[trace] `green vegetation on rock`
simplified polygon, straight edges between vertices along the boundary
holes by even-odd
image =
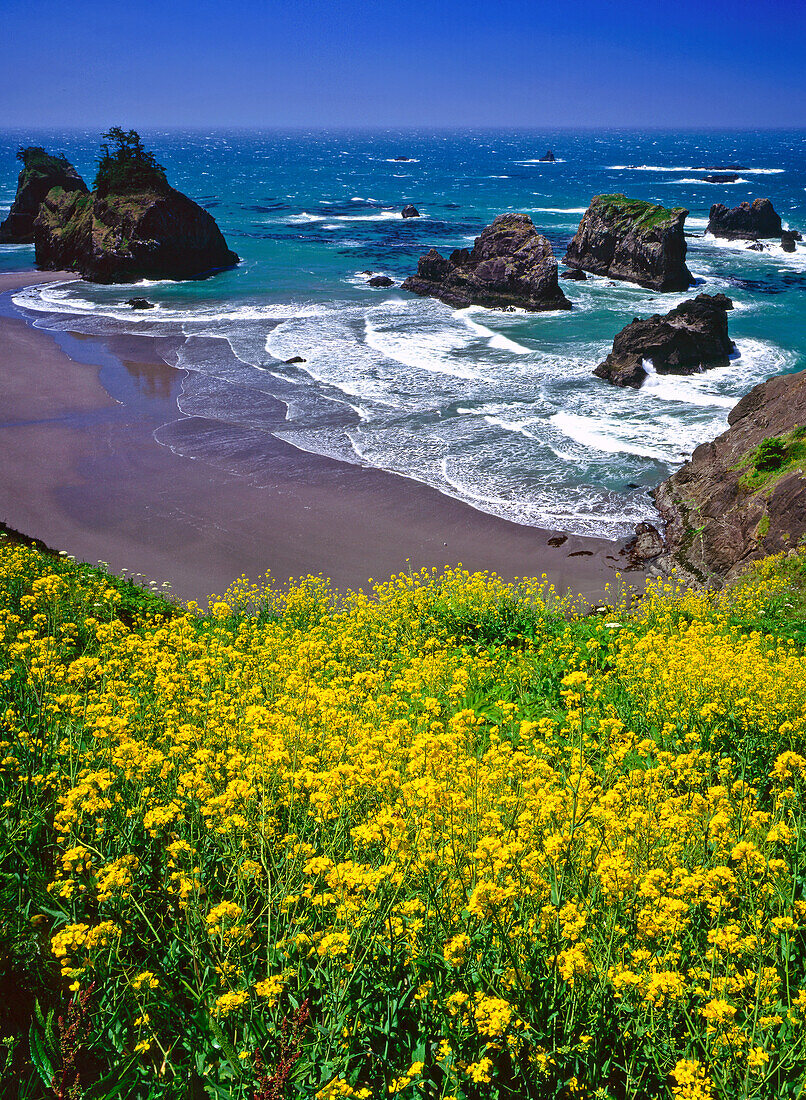
[[[168,186],[164,167],[157,162],[153,152],[145,150],[139,135],[135,130],[124,131],[119,127],[113,127],[102,136],[107,140],[100,146],[102,150],[94,185],[100,198],[110,194],[117,195],[147,191],[161,192],[167,190]]]
[[[759,445],[742,458],[735,469],[746,469],[739,481],[740,488],[750,493],[756,493],[762,490],[771,490],[781,477],[789,473],[806,462],[806,426],[800,426],[783,435],[764,438]]]
[[[591,204],[598,206],[608,221],[616,221],[640,230],[647,230],[662,225],[670,225],[677,221],[680,214],[685,212],[684,207],[668,208],[641,200],[629,199],[623,194],[598,195]]]

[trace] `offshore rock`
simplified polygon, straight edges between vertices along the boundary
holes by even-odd
[[[70,192],[57,187],[48,194],[34,223],[34,238],[37,265],[41,268],[74,270],[90,281],[105,283],[127,283],[144,279],[187,279],[198,278],[235,265],[239,258],[228,247],[212,215],[188,197],[166,185],[123,194]]]
[[[792,253],[796,251],[796,242],[803,239],[802,234],[794,230],[782,230],[781,239],[781,245],[784,252]]]
[[[571,304],[558,286],[558,269],[551,245],[537,230],[528,215],[509,213],[497,217],[476,239],[472,250],[458,248],[447,259],[433,248],[419,260],[417,274],[406,279],[401,287],[420,295],[434,297],[458,309],[474,304],[490,308],[518,307],[532,311],[571,309]]]
[[[418,217],[420,216],[419,212],[416,207],[412,204],[407,204],[402,211],[402,218],[409,218]]]
[[[538,160],[541,162],[555,162],[556,158],[552,150],[548,149],[544,155]]]
[[[711,207],[707,231],[716,237],[728,239],[745,239],[754,240],[761,238],[780,237],[782,233],[781,218],[775,211],[769,199],[755,199],[751,204],[745,201],[738,206],[730,209],[722,204],[716,204]]]
[[[64,158],[49,155],[41,147],[30,147],[19,150],[18,156],[23,165],[18,178],[17,193],[7,218],[0,225],[0,243],[32,243],[34,239],[34,221],[47,194],[53,187],[60,187],[66,193],[76,192],[88,193],[87,186],[71,163]]]
[[[806,418],[806,370],[795,374],[776,376],[754,387],[728,415],[729,429],[715,440],[697,447],[689,461],[655,490],[656,504],[664,519],[666,539],[677,567],[701,582],[719,585],[734,577],[748,561],[796,547],[806,532]],[[759,449],[763,440],[772,438],[777,441],[779,456],[771,464]]]
[[[378,276],[374,276],[367,281],[367,285],[374,288],[386,288],[394,285],[394,280],[387,276],[380,275]]]
[[[688,211],[683,208],[670,209],[617,194],[595,196],[581,221],[576,234],[568,247],[564,260],[568,266],[616,279],[630,281],[651,289],[666,291],[686,290],[694,282],[685,262],[686,248],[684,225]]]
[[[562,278],[574,281],[585,281],[587,277],[586,273],[581,269],[575,268],[568,268],[561,275]]]
[[[146,310],[155,308],[153,303],[149,302],[147,299],[140,297],[135,297],[128,299],[126,303],[134,310]]]
[[[650,363],[658,374],[691,374],[710,367],[726,365],[735,348],[728,334],[727,311],[733,308],[733,302],[723,294],[712,295],[702,294],[684,302],[664,316],[656,315],[644,320],[636,319],[616,335],[610,355],[592,372],[598,377],[618,386],[640,388],[648,374],[645,364]]]

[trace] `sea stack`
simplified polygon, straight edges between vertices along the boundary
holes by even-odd
[[[544,155],[538,160],[541,162],[555,162],[556,158],[552,150],[548,149]]]
[[[743,202],[738,206],[730,209],[720,203],[711,207],[707,232],[718,238],[744,240],[756,240],[763,238],[781,237],[782,233],[781,219],[774,209],[769,199],[756,199],[751,203]]]
[[[774,377],[754,387],[728,414],[729,429],[715,440],[697,447],[689,461],[655,490],[656,504],[666,523],[665,533],[676,567],[700,582],[719,585],[734,577],[748,561],[796,547],[806,533],[806,370],[795,374]]]
[[[683,208],[670,209],[644,201],[628,199],[622,194],[595,196],[581,221],[576,234],[568,247],[564,260],[567,265],[595,274],[632,282],[647,288],[662,291],[686,290],[694,282],[685,262],[686,248],[684,225],[688,211]]]
[[[613,349],[592,373],[617,386],[640,388],[648,374],[647,363],[659,374],[692,374],[704,369],[726,365],[735,349],[728,333],[727,312],[734,308],[731,299],[722,294],[710,295],[702,294],[683,303],[663,316],[655,315],[647,319],[636,319],[619,332],[613,341]]]
[[[66,195],[75,192],[84,194],[88,192],[87,185],[70,162],[64,158],[50,155],[40,147],[32,146],[18,149],[17,157],[23,166],[19,174],[16,196],[7,217],[0,225],[0,243],[32,243],[34,239],[34,221],[46,196],[51,189],[58,186]]]
[[[462,308],[473,304],[491,308],[519,307],[531,311],[570,309],[571,304],[558,285],[558,268],[550,242],[538,232],[528,215],[509,213],[497,217],[476,239],[472,249],[457,249],[447,259],[433,248],[419,260],[417,274],[406,279],[401,287],[420,295],[434,297],[456,308]]]
[[[196,279],[236,264],[239,258],[228,247],[211,213],[169,185],[163,169],[142,147],[137,132],[116,129],[105,135],[115,146],[105,146],[92,193],[54,188],[46,195],[33,226],[37,265],[44,269],[77,270],[86,280],[102,283],[127,283],[144,279]]]

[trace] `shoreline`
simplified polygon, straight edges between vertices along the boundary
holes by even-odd
[[[0,489],[0,522],[90,563],[102,561],[115,571],[171,583],[173,595],[203,603],[244,573],[254,581],[269,571],[277,583],[309,573],[326,575],[342,591],[410,569],[453,566],[498,572],[505,579],[546,574],[555,587],[597,601],[623,584],[642,590],[646,574],[630,571],[621,583],[616,573],[628,565],[617,542],[568,534],[560,547],[548,543],[565,533],[522,526],[476,510],[429,487],[396,475],[312,455],[267,435],[259,454],[260,476],[234,476],[212,461],[180,456],[155,440],[154,433],[167,424],[180,433],[183,421],[206,419],[182,415],[176,403],[184,372],[165,363],[155,351],[155,336],[101,337],[36,329],[6,298],[0,320],[0,408],[0,460],[4,473]],[[67,274],[30,270],[0,275],[0,295],[40,282],[69,278]]]

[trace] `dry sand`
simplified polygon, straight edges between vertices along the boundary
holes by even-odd
[[[0,316],[0,521],[88,562],[101,561],[160,582],[168,580],[177,596],[202,601],[243,573],[254,579],[269,571],[275,579],[321,572],[344,590],[403,570],[461,564],[470,570],[492,570],[507,578],[546,574],[562,593],[567,589],[599,601],[618,583],[617,571],[624,563],[616,543],[570,535],[559,548],[548,544],[555,532],[522,526],[482,513],[411,480],[306,454],[269,437],[260,480],[233,476],[209,463],[178,456],[153,438],[162,425],[183,419],[176,404],[183,374],[160,360],[151,337],[67,339],[68,355],[47,332],[32,327],[15,312],[8,295],[0,299],[4,316]],[[0,276],[0,293],[65,275],[30,271]],[[626,576],[635,587],[644,587],[641,573]]]

